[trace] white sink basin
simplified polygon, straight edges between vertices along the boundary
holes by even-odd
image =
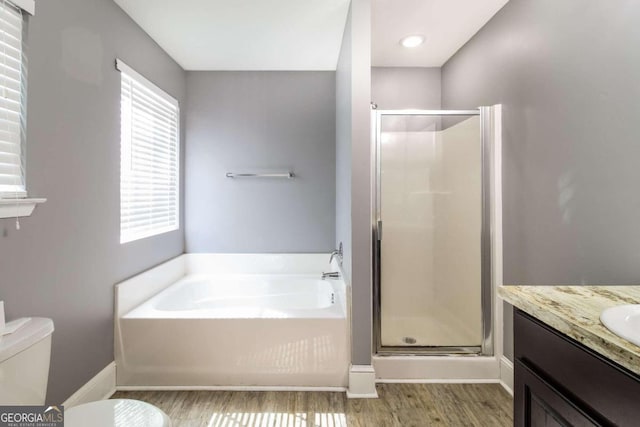
[[[639,346],[640,346],[640,304],[633,305],[625,305],[617,306],[606,309],[601,313],[600,318],[601,322],[611,331],[615,334]]]

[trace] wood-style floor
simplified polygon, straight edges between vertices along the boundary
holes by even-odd
[[[344,393],[328,392],[248,392],[226,391],[154,391],[118,392],[112,397],[142,400],[154,405],[165,411],[172,420],[174,427],[263,427],[335,427],[356,426],[360,427],[463,426],[499,427],[513,425],[512,414],[513,405],[511,396],[498,384],[378,384],[379,399],[347,399]]]

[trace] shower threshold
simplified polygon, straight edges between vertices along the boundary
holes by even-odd
[[[385,356],[480,356],[482,352],[482,346],[382,346],[375,355],[384,357]]]

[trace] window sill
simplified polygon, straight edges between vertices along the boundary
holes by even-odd
[[[22,199],[0,199],[0,218],[13,218],[30,216],[33,212],[37,204],[45,203],[47,199],[43,198],[26,198]]]

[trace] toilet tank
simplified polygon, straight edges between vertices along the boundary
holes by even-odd
[[[12,334],[3,336],[0,340],[0,405],[43,405],[45,401],[50,361],[51,347],[51,338],[54,328],[52,319],[40,318],[32,318]]]

